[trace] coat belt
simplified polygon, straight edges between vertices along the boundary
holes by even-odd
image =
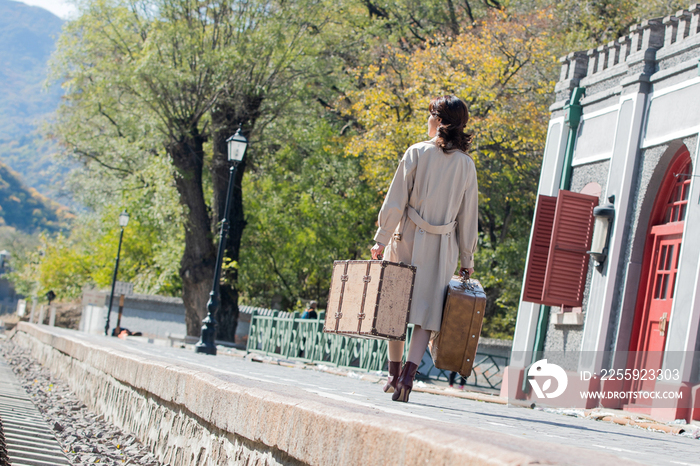
[[[450,233],[455,230],[457,223],[458,222],[454,221],[449,224],[436,226],[429,223],[424,220],[420,215],[411,205],[407,206],[408,217],[421,229],[427,232],[432,234],[441,235]]]

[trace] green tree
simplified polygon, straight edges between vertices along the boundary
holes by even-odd
[[[510,0],[506,3],[509,13],[531,13],[539,10],[550,9],[556,19],[548,26],[551,37],[550,47],[557,56],[562,56],[572,51],[585,50],[612,41],[629,33],[629,27],[644,20],[666,16],[688,7],[690,3],[680,0],[519,0]]]
[[[246,1],[145,0],[136,2],[97,0],[85,5],[78,20],[69,24],[62,35],[54,65],[54,75],[65,81],[66,103],[61,107],[54,133],[69,153],[104,172],[109,171],[115,179],[140,179],[142,170],[156,157],[167,155],[183,216],[184,250],[180,262],[180,273],[188,334],[197,336],[211,286],[215,257],[214,235],[223,204],[228,168],[225,159],[225,140],[240,123],[253,142],[251,156],[255,156],[255,128],[263,126],[277,115],[293,95],[299,79],[315,68],[306,60],[315,58],[314,48],[318,46],[309,33],[322,28],[324,11],[320,2]],[[235,331],[237,295],[234,278],[230,283],[232,291],[223,295],[229,299],[219,316],[221,338],[231,339]],[[240,189],[235,189],[233,203],[230,259],[237,260],[240,236],[244,226]],[[245,162],[238,167],[236,185],[240,186],[246,167]]]
[[[324,308],[334,260],[368,258],[376,217],[376,207],[382,202],[378,194],[359,178],[361,168],[358,159],[344,156],[342,141],[337,132],[343,122],[331,116],[305,111],[297,107],[300,113],[290,112],[288,117],[277,121],[270,129],[268,137],[278,147],[272,156],[262,161],[250,175],[245,185],[247,193],[246,206],[248,226],[244,234],[239,268],[241,285],[245,300],[251,304],[269,307],[279,299],[284,309],[291,309],[299,299],[316,299]],[[292,118],[296,123],[294,131],[288,133]]]
[[[104,208],[99,214],[84,214],[79,217],[68,236],[62,234],[52,235],[45,233],[38,235],[37,239],[28,244],[18,243],[11,250],[13,254],[11,278],[18,292],[28,296],[42,296],[49,290],[54,290],[60,299],[70,299],[79,297],[85,287],[108,288],[111,283],[120,230],[117,219],[123,205],[111,205]],[[177,266],[182,249],[182,233],[162,225],[149,213],[149,206],[132,205],[129,224],[125,229],[119,271],[119,280],[134,283],[136,291],[141,293],[170,295],[179,294],[181,284]],[[139,204],[147,202],[145,195]]]

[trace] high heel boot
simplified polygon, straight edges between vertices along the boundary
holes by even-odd
[[[388,368],[389,372],[388,376],[387,381],[382,390],[387,393],[394,393],[396,387],[400,372],[401,368],[401,362],[396,362],[388,361]]]
[[[406,362],[402,369],[399,377],[398,377],[396,389],[392,396],[392,400],[395,401],[408,402],[409,395],[412,389],[413,381],[419,365],[411,362]]]

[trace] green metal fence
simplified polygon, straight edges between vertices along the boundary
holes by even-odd
[[[282,357],[286,359],[326,364],[332,366],[363,371],[381,371],[385,369],[387,357],[387,344],[385,340],[351,338],[344,336],[322,333],[325,312],[320,312],[318,319],[301,319],[298,313],[276,312],[271,315],[259,315],[254,311],[251,318],[247,347],[247,352]]]
[[[277,311],[269,315],[259,315],[256,310],[252,312],[246,349],[248,353],[257,353],[292,360],[296,360],[360,371],[386,371],[388,354],[387,340],[355,338],[341,335],[323,333],[324,312],[320,312],[317,319],[301,319],[298,312],[290,313]],[[502,378],[503,369],[508,363],[508,358],[478,352],[472,374],[467,380],[467,385],[498,389]],[[449,372],[438,369],[425,358],[419,367],[419,378],[429,378],[439,380],[448,380]],[[409,324],[404,351],[404,358],[409,348],[413,326]]]

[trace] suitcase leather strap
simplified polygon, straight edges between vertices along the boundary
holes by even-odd
[[[408,217],[421,229],[429,233],[439,235],[448,234],[455,230],[457,223],[458,222],[454,221],[449,224],[436,226],[429,223],[423,219],[420,215],[410,204],[407,208]]]
[[[342,317],[342,305],[345,285],[348,280],[348,274],[347,276],[349,262],[346,261],[344,267],[344,271],[341,276],[341,280],[342,284],[339,298],[338,309],[335,315],[336,320],[335,327],[335,331],[337,334],[340,320]]]
[[[360,333],[363,319],[367,316],[364,311],[365,304],[368,285],[371,280],[370,271],[371,263],[369,260],[367,263],[367,268],[365,276],[363,277],[364,287],[363,293],[360,313],[358,315],[358,327],[357,332]]]

